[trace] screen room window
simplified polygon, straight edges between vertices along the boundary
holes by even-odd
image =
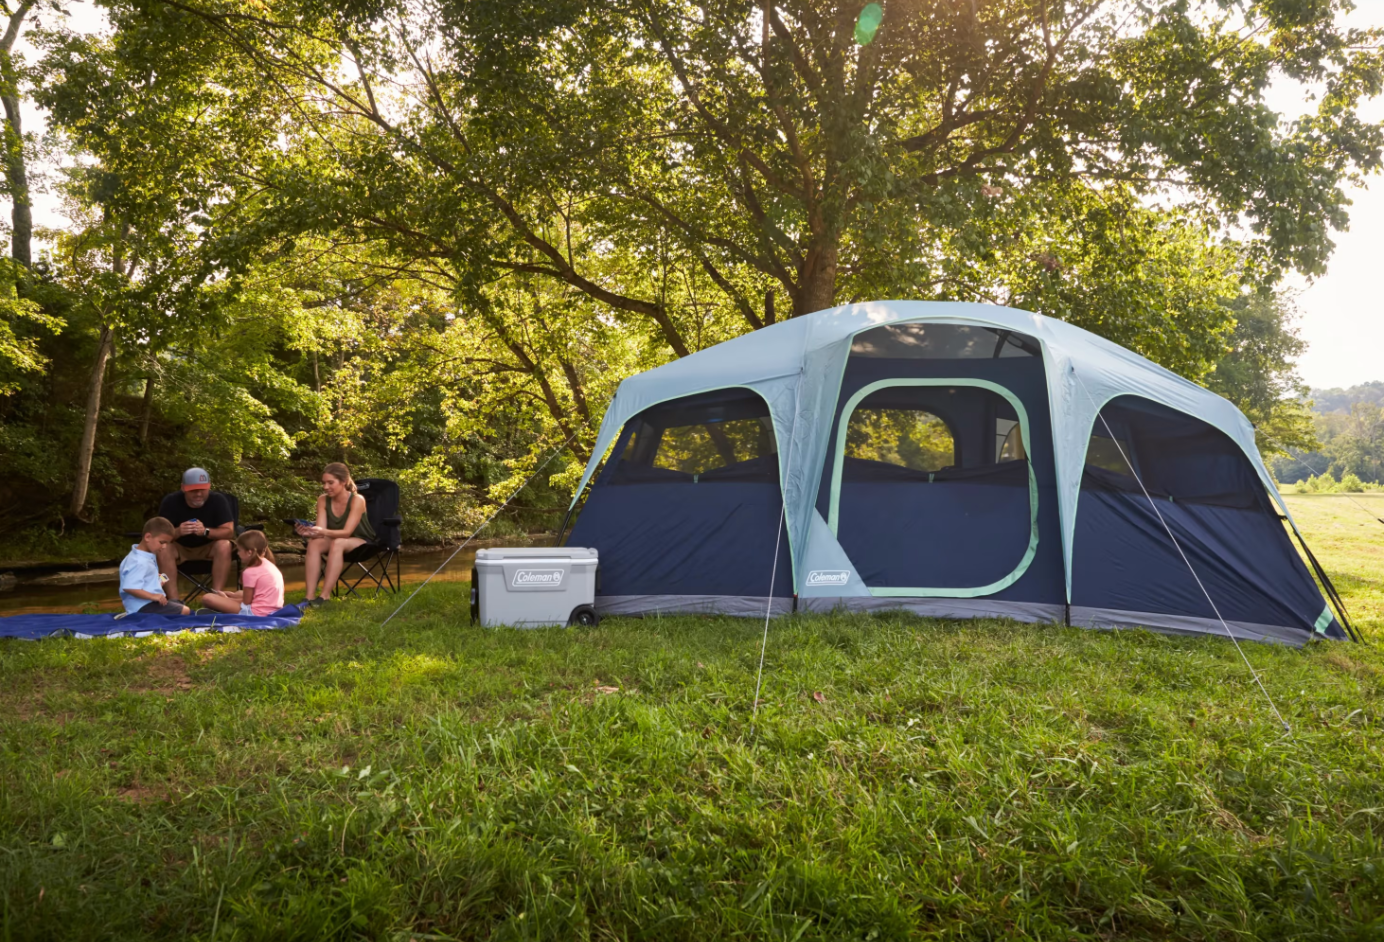
[[[713,419],[694,424],[674,426],[664,429],[659,443],[652,456],[651,466],[697,475],[769,455],[774,451],[774,437],[770,418],[765,416],[760,418],[728,419],[723,420]]]
[[[943,420],[928,411],[907,409],[861,408],[855,410],[850,417],[846,440],[846,457],[898,466],[921,472],[935,472],[957,464],[956,445],[952,431]]]
[[[629,421],[613,472],[606,482],[616,484],[747,482],[777,483],[778,471],[778,451],[773,422],[765,401],[748,390],[727,390],[678,399],[650,408]]]

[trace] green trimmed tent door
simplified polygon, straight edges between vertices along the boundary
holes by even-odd
[[[828,523],[873,596],[968,597],[994,594],[1019,579],[1033,560],[1038,544],[1037,490],[1029,456],[1031,433],[1023,402],[1000,384],[973,378],[890,378],[868,383],[851,394],[843,404],[832,450]]]

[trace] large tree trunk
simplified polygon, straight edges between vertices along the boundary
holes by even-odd
[[[102,328],[96,357],[90,379],[82,437],[79,447],[75,482],[69,513],[73,517],[80,517],[85,505],[89,484],[89,480],[106,368],[113,346],[114,328],[106,324]]]
[[[114,344],[114,326],[107,321],[102,326],[97,353],[91,374],[82,437],[78,453],[76,475],[69,513],[71,517],[80,517],[86,501],[106,369]],[[119,277],[126,273],[125,242],[129,233],[129,223],[123,223],[112,249],[111,271]]]
[[[31,263],[32,209],[24,155],[17,73],[12,56],[12,50],[25,17],[33,5],[33,0],[25,0],[10,17],[6,31],[0,39],[0,101],[5,112],[4,153],[6,184],[12,199],[12,232],[11,257],[28,267]]]
[[[815,245],[810,249],[800,270],[799,289],[794,300],[794,317],[831,308],[834,304],[839,252],[838,246],[833,241]]]

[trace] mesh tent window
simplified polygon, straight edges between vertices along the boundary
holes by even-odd
[[[841,482],[914,479],[935,483],[963,479],[1025,484],[1027,422],[1007,393],[972,380],[897,380],[874,383],[852,398],[842,413],[837,476]]]
[[[904,359],[991,359],[1039,356],[1040,348],[1037,340],[1020,333],[986,326],[940,323],[906,323],[885,325],[861,332],[853,339],[850,356],[855,357]]]
[[[777,444],[768,406],[759,395],[740,388],[688,397],[650,408],[629,422],[608,484],[666,483],[711,484],[718,482],[777,482]]]
[[[1251,463],[1229,437],[1202,421],[1153,402],[1123,395],[1105,405],[1094,422],[1081,487],[1140,493],[1140,479],[1152,497],[1174,501],[1258,509],[1277,516]]]
[[[856,408],[849,417],[846,439],[846,455],[852,468],[860,467],[859,462],[883,464],[921,472],[934,472],[955,466],[958,460],[955,437],[945,420],[922,408],[878,407],[863,405]]]

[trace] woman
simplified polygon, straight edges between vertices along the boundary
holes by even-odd
[[[366,513],[366,500],[358,493],[346,464],[335,462],[326,466],[322,475],[323,494],[318,500],[315,526],[297,526],[296,531],[308,540],[306,555],[306,593],[304,605],[320,605],[331,595],[345,565],[344,554],[376,538]],[[322,592],[319,596],[316,589],[324,555],[327,560]]]
[[[241,578],[242,590],[230,592],[210,590],[203,597],[203,603],[206,608],[219,613],[263,617],[268,616],[284,607],[284,582],[263,532],[248,529],[236,539],[235,545],[242,567]]]

